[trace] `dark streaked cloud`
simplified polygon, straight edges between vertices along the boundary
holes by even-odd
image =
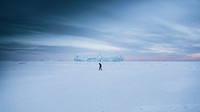
[[[26,55],[37,57],[48,57],[48,55],[55,55],[62,54],[62,56],[72,57],[77,54],[94,54],[100,52],[104,54],[124,55],[128,59],[134,59],[134,57],[141,56],[147,59],[152,57],[153,59],[164,57],[185,59],[189,57],[191,58],[200,59],[199,53],[200,53],[199,45],[200,41],[199,34],[200,36],[200,2],[197,0],[186,1],[188,0],[170,0],[166,1],[162,0],[123,0],[125,1],[117,0],[33,0],[29,1],[25,0],[21,0],[17,1],[13,0],[0,0],[0,33],[1,57],[5,57],[10,54],[22,57]]]
[[[66,53],[70,54],[74,54],[76,52],[81,52],[81,50],[77,48],[64,46],[55,46],[33,45],[28,44],[14,43],[3,43],[1,44],[0,45],[0,51],[1,61],[4,60],[39,60],[46,59],[63,60],[67,61],[66,60],[70,59],[70,58],[66,56]],[[56,57],[57,55],[57,59]]]

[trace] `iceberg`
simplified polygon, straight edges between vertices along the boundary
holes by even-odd
[[[106,57],[102,56],[104,55],[99,54],[99,55],[91,57],[83,56],[78,56],[78,55],[74,57],[74,61],[83,62],[119,62],[124,61],[124,59],[120,54],[120,56]]]

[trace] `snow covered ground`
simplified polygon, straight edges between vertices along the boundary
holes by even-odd
[[[103,71],[98,71],[98,63],[90,62],[34,62],[6,62],[0,62],[0,112],[200,112],[200,62],[196,61],[150,61],[118,62],[120,63],[111,62],[103,63]]]

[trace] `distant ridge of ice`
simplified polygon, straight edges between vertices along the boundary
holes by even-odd
[[[84,56],[80,56],[76,55],[74,58],[74,61],[83,62],[119,62],[124,61],[124,59],[121,55],[119,56],[108,57],[104,57],[100,52],[99,55],[91,57]]]

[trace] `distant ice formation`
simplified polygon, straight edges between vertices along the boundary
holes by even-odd
[[[99,55],[91,57],[83,56],[78,56],[78,55],[74,57],[74,61],[83,62],[119,62],[124,61],[124,58],[120,55],[121,56],[107,57],[102,56],[104,55],[99,54]]]

